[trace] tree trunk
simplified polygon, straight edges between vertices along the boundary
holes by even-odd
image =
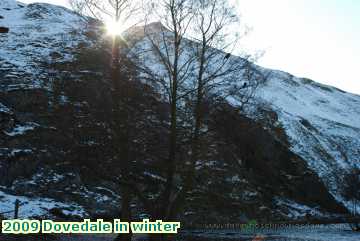
[[[193,117],[195,121],[191,141],[191,155],[190,166],[187,175],[183,194],[182,201],[184,201],[186,193],[187,192],[194,188],[195,178],[195,168],[196,164],[199,159],[200,147],[200,136],[201,128],[203,120],[203,115],[204,115],[202,107],[204,95],[204,86],[203,79],[205,64],[205,52],[206,50],[205,39],[203,39],[202,47],[200,55],[199,64],[199,70],[197,80],[195,107],[193,113]]]
[[[163,195],[162,207],[162,211],[159,218],[163,218],[164,219],[168,218],[170,212],[169,207],[170,209],[170,199],[173,188],[173,182],[175,171],[176,166],[175,163],[176,156],[177,138],[177,111],[176,100],[172,100],[171,107],[171,123],[170,127],[169,146],[169,152],[167,172],[167,178]]]
[[[191,148],[191,165],[190,167],[188,180],[189,184],[189,190],[193,188],[195,176],[195,170],[196,162],[197,162],[199,158],[200,146],[200,134],[202,123],[203,109],[202,111],[203,95],[203,85],[202,81],[203,75],[203,60],[201,60],[201,61],[198,80],[197,92],[195,108],[194,113],[195,125],[194,127]]]
[[[163,219],[169,218],[171,205],[171,201],[170,200],[173,189],[174,182],[174,177],[176,166],[177,137],[177,101],[178,95],[177,97],[178,91],[178,65],[180,50],[180,43],[178,34],[175,28],[174,35],[174,42],[175,46],[174,59],[173,72],[171,78],[172,78],[170,111],[171,117],[170,129],[169,138],[169,152],[167,172],[167,180],[165,185],[165,189],[163,194],[162,207],[162,213],[161,215]]]
[[[112,53],[112,77],[111,75],[113,90],[112,89],[113,107],[113,111],[114,117],[113,121],[114,125],[114,141],[118,160],[121,164],[121,179],[124,180],[120,183],[122,200],[121,205],[121,221],[131,222],[131,191],[129,187],[125,182],[129,180],[130,165],[131,165],[129,157],[129,121],[126,103],[127,94],[124,86],[126,86],[125,82],[127,81],[121,73],[120,68],[120,37],[115,37]],[[118,241],[131,241],[132,237],[131,233],[127,234],[119,234],[115,240]]]
[[[200,147],[200,141],[201,129],[204,115],[202,107],[204,95],[204,86],[203,79],[205,64],[205,53],[206,49],[205,40],[203,40],[203,44],[200,56],[200,66],[197,79],[195,106],[193,113],[193,117],[195,121],[192,133],[191,140],[191,147],[190,166],[188,167],[185,179],[184,187],[169,207],[169,214],[175,214],[180,211],[183,207],[186,200],[187,191],[188,192],[194,188],[195,182],[195,169],[196,163],[199,159]]]

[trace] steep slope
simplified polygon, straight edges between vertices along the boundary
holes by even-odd
[[[54,70],[48,68],[53,63],[61,64],[71,61],[78,45],[87,45],[90,41],[85,35],[83,19],[75,13],[63,7],[40,3],[26,5],[14,0],[0,0],[0,27],[9,28],[9,32],[0,34],[0,175],[0,213],[13,210],[15,198],[21,201],[20,217],[49,215],[49,211],[59,209],[65,214],[80,215],[85,216],[86,213],[82,207],[75,203],[73,197],[77,196],[81,198],[90,195],[90,200],[104,200],[108,197],[102,192],[90,191],[80,184],[75,186],[77,176],[73,173],[59,172],[49,169],[45,163],[56,157],[51,151],[51,144],[45,145],[30,139],[42,132],[55,131],[49,121],[45,121],[39,115],[46,116],[49,108],[52,104],[49,98],[51,94],[54,75]],[[68,181],[72,184],[72,191],[67,187]],[[66,197],[66,193],[70,195],[70,199]],[[54,191],[51,196],[49,189]],[[12,212],[5,214],[10,217]],[[65,192],[60,194],[60,188]],[[14,184],[13,189],[8,187]]]
[[[285,131],[286,137],[279,140],[293,152],[305,160],[309,166],[321,179],[326,185],[331,194],[340,202],[346,206],[351,207],[342,197],[342,179],[345,173],[351,168],[360,166],[360,96],[342,91],[333,87],[324,85],[305,78],[298,78],[288,73],[264,68],[254,65],[256,69],[268,77],[266,83],[260,86],[253,101],[253,105],[248,107],[247,114],[250,118],[260,121],[259,112],[276,112],[276,121],[272,115],[266,117],[273,127],[279,127]],[[138,41],[134,46],[135,55],[147,60],[143,63],[156,74],[163,76],[166,71],[157,57],[151,54],[151,43],[147,36],[156,39],[156,31],[167,34],[165,29],[157,22],[149,26],[146,34],[137,27],[128,33],[135,32]],[[184,56],[192,56],[192,49],[184,47]],[[242,72],[238,72],[238,85],[242,85]],[[233,105],[238,104],[237,100],[228,97],[228,102]],[[241,57],[231,56],[230,61],[241,61]],[[220,60],[224,58],[225,53],[218,53]],[[191,84],[193,76],[189,75],[188,80]],[[213,60],[215,66],[221,61]],[[186,40],[189,45],[194,44]]]
[[[277,71],[273,71],[270,79],[266,86],[263,86],[258,94],[258,98],[263,102],[267,103],[271,108],[277,112],[279,118],[279,122],[283,127],[288,137],[290,144],[290,148],[293,152],[298,154],[307,161],[310,167],[319,175],[335,198],[347,205],[341,196],[342,181],[341,180],[342,175],[350,168],[355,167],[360,168],[360,96],[358,95],[347,93],[336,88],[320,84],[308,79],[302,78],[297,78],[287,73]]]
[[[2,84],[6,83],[21,84],[40,85],[39,80],[35,80],[39,77],[39,66],[42,62],[56,59],[57,62],[66,60],[70,58],[74,47],[84,38],[81,25],[81,18],[69,10],[63,7],[46,4],[33,4],[25,5],[12,0],[6,0],[0,2],[0,14],[2,17],[0,20],[0,26],[9,28],[9,32],[5,34],[0,34],[0,65],[3,72],[9,72],[4,76],[2,76]],[[17,78],[20,74],[22,78]]]

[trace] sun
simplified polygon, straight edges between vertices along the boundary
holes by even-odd
[[[121,36],[121,35],[126,29],[123,23],[119,21],[109,21],[105,24],[106,26],[107,34],[114,36]]]

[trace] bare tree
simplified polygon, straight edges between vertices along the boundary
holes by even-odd
[[[168,219],[174,217],[177,208],[184,199],[186,193],[193,188],[195,173],[195,163],[199,160],[201,139],[205,134],[203,130],[206,112],[205,107],[206,102],[212,102],[212,108],[218,103],[222,103],[230,101],[232,105],[240,110],[252,99],[257,88],[266,78],[265,74],[252,63],[253,58],[246,56],[241,57],[232,55],[240,40],[241,34],[234,34],[236,28],[230,28],[239,24],[239,19],[227,0],[151,0],[145,2],[144,9],[146,16],[145,26],[143,30],[143,40],[133,46],[131,52],[138,60],[137,67],[142,73],[142,78],[158,89],[169,108],[168,139],[168,155],[166,159],[166,181],[157,197],[150,202],[142,193],[139,188],[133,185],[132,190],[145,205],[154,218]],[[190,124],[190,164],[187,168],[187,173],[182,179],[183,185],[179,184],[177,176],[179,176],[179,160],[184,160],[180,155],[179,137],[181,130],[188,127]],[[121,94],[121,89],[116,81],[120,78],[118,51],[118,47],[113,50],[113,71],[114,89]],[[95,16],[105,7],[98,1],[83,0],[86,4],[77,6],[81,8]],[[117,14],[122,11],[115,11],[115,19],[119,19]],[[124,124],[118,131],[128,128]],[[151,21],[157,21],[156,23],[146,24]],[[114,96],[115,100],[122,96]],[[113,46],[118,46],[117,40]],[[108,15],[108,11],[103,13]]]
[[[191,140],[191,158],[188,181],[189,185],[192,186],[196,161],[198,160],[201,129],[203,122],[203,102],[212,85],[217,85],[221,84],[216,80],[224,79],[234,71],[238,70],[238,66],[230,66],[230,54],[224,55],[226,49],[231,48],[231,45],[236,45],[236,41],[230,43],[226,40],[227,34],[224,28],[239,21],[237,15],[232,12],[225,0],[203,0],[199,1],[195,1],[196,7],[196,14],[194,19],[194,23],[192,27],[195,41],[194,47],[194,51],[197,58],[197,75],[192,86],[195,90],[192,102],[194,103],[193,108],[193,127]]]
[[[131,188],[128,184],[128,180],[130,179],[131,163],[129,152],[130,152],[130,131],[129,124],[130,120],[128,107],[129,95],[129,83],[131,76],[128,75],[129,71],[123,69],[122,66],[129,66],[129,63],[124,64],[120,63],[126,59],[126,43],[120,35],[113,36],[112,53],[110,78],[112,83],[113,120],[112,122],[114,145],[117,154],[116,159],[121,165],[121,195],[122,199],[121,208],[121,219],[125,220],[130,222],[132,218],[131,209],[132,192]],[[118,25],[125,24],[131,20],[130,18],[136,14],[138,8],[135,4],[135,1],[129,0],[69,0],[72,7],[78,12],[83,15],[88,15],[101,21],[109,20],[114,22]],[[131,240],[131,234],[126,235],[119,235],[116,240]]]
[[[144,41],[133,49],[137,49],[133,52],[140,60],[139,68],[144,74],[143,78],[158,88],[159,92],[163,93],[164,100],[169,103],[170,114],[169,135],[169,141],[166,184],[164,190],[160,196],[161,202],[157,202],[162,207],[156,213],[154,217],[169,218],[176,214],[176,210],[183,201],[187,191],[192,190],[195,173],[195,164],[198,159],[205,113],[204,105],[207,100],[216,103],[231,100],[235,108],[242,109],[254,95],[255,91],[261,82],[266,80],[265,75],[250,62],[250,56],[240,57],[231,55],[238,43],[241,34],[230,36],[234,29],[228,28],[240,22],[238,17],[226,0],[204,0],[200,1],[186,0],[163,0],[149,3],[145,8],[151,10],[148,16],[149,21],[159,21],[144,26]],[[187,175],[182,178],[183,186],[173,179],[184,170],[176,170],[180,166],[184,166],[184,163],[178,163],[180,152],[179,137],[181,130],[188,127],[190,122],[191,127],[190,136],[190,165],[187,169]]]
[[[125,0],[69,0],[70,5],[74,10],[83,15],[91,16],[96,19],[104,21],[108,19],[118,22],[125,23],[129,21],[131,17],[133,17],[139,8],[136,6],[135,1]]]
[[[205,116],[215,108],[218,104],[231,101],[232,107],[242,110],[254,96],[256,90],[261,83],[265,81],[267,77],[250,61],[255,59],[248,55],[240,57],[231,55],[235,50],[242,35],[239,31],[240,19],[229,4],[227,0],[202,0],[193,2],[194,15],[189,36],[192,40],[191,45],[191,50],[195,55],[195,61],[192,61],[194,77],[188,79],[188,83],[185,87],[184,97],[187,100],[188,106],[191,111],[189,119],[191,128],[190,133],[190,161],[184,179],[184,187],[175,199],[179,206],[183,203],[186,193],[192,189],[194,185],[195,173],[195,166],[200,158],[199,156],[202,149],[202,141],[210,130],[204,127],[205,120]]]
[[[147,61],[143,68],[144,72],[147,73],[146,78],[153,83],[158,86],[160,91],[165,94],[163,96],[169,104],[170,114],[168,155],[166,163],[166,182],[163,191],[159,197],[160,201],[159,206],[155,212],[155,217],[168,218],[172,217],[172,211],[173,199],[179,187],[175,187],[174,178],[176,174],[176,170],[178,146],[179,112],[181,108],[181,99],[185,84],[191,73],[190,69],[194,58],[187,50],[188,46],[186,43],[188,41],[185,37],[188,32],[193,16],[193,12],[192,3],[187,0],[163,0],[161,1],[154,1],[150,2],[147,8],[150,12],[148,16],[151,20],[157,19],[159,21],[153,24],[145,25],[145,36],[149,44],[147,48],[140,50],[144,53],[149,52],[155,57],[152,62]],[[153,69],[157,62],[161,65],[160,69]]]

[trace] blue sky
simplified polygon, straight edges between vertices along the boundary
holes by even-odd
[[[285,71],[300,77],[306,77],[322,83],[332,85],[347,91],[360,94],[360,0],[233,0],[236,5],[245,23],[253,29],[251,33],[244,41],[244,46],[251,52],[264,49],[265,54],[259,61],[259,65]],[[47,2],[67,6],[67,0],[19,0],[23,2]]]

